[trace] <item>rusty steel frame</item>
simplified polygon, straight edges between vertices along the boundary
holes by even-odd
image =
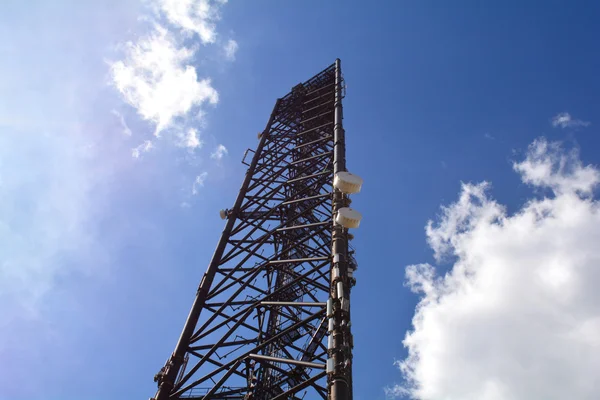
[[[340,60],[304,83],[296,85],[285,97],[278,99],[250,163],[234,206],[227,213],[227,222],[209,266],[201,281],[189,315],[174,351],[155,378],[159,386],[154,400],[181,399],[327,399],[346,400],[352,398],[351,362],[352,358],[349,307],[341,303],[348,300],[354,279],[348,277],[348,268],[357,268],[348,245],[348,231],[333,221],[336,210],[351,203],[349,197],[333,188],[334,172],[345,171],[345,142],[342,120],[343,83]],[[335,292],[341,280],[344,294]]]

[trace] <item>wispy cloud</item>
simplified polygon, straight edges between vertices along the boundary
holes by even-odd
[[[208,174],[207,172],[202,172],[200,175],[196,176],[196,177],[192,186],[192,195],[196,195],[201,187],[203,187]]]
[[[225,56],[227,60],[231,61],[235,60],[237,49],[238,51],[238,44],[235,40],[231,39],[225,44],[224,48]]]
[[[199,137],[199,134],[197,130],[193,128],[189,128],[182,136],[181,134],[181,139],[180,146],[185,147],[192,151],[198,149],[202,147],[204,143]]]
[[[600,182],[600,171],[595,167],[583,165],[576,151],[565,151],[560,144],[539,139],[531,144],[524,160],[513,164],[523,182],[533,186],[551,188],[554,196],[530,199],[516,214],[509,215],[505,207],[489,196],[489,183],[463,184],[459,198],[455,203],[443,208],[439,221],[429,223],[426,230],[428,242],[439,261],[449,255],[456,262],[446,275],[438,275],[431,264],[410,265],[405,269],[409,287],[421,296],[413,320],[413,330],[407,333],[403,343],[408,350],[408,357],[396,363],[408,383],[386,389],[388,396],[406,396],[418,400],[441,399],[594,399],[600,396],[597,386],[586,383],[596,381],[600,354],[600,312],[597,307],[600,297],[598,290],[600,250],[597,245],[600,234],[600,202],[591,198],[592,191]]]
[[[219,144],[213,153],[211,153],[211,158],[218,160],[221,160],[224,156],[228,154],[228,150],[227,149],[224,145],[220,144]]]
[[[132,149],[132,157],[137,159],[144,153],[148,152],[153,149],[154,146],[152,141],[151,140],[147,140],[143,142],[143,143]]]
[[[114,109],[110,112],[118,118],[122,129],[122,133],[126,136],[132,136],[132,132],[125,120],[123,115],[116,110],[115,111]]]
[[[208,0],[156,0],[155,5],[166,17],[170,23],[179,28],[190,33],[196,33],[202,42],[206,44],[215,42],[217,37],[216,22],[220,20],[220,7],[225,4],[228,0],[218,0],[214,1]]]
[[[491,134],[487,132],[485,133],[484,134],[484,138],[488,140],[495,140],[496,138]]]
[[[551,123],[553,127],[567,128],[582,127],[586,127],[590,125],[590,122],[572,118],[572,116],[567,112],[563,112],[556,115],[551,119]]]

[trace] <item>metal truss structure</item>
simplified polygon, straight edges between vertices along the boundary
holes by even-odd
[[[334,174],[345,169],[345,141],[342,123],[342,101],[344,90],[340,61],[334,64],[305,82],[294,87],[285,97],[278,99],[265,130],[259,134],[258,149],[247,151],[243,161],[249,167],[234,206],[221,212],[227,221],[212,259],[201,281],[191,310],[175,350],[155,378],[159,388],[153,399],[242,399],[246,400],[321,399],[347,400],[352,398],[352,336],[350,332],[350,289],[355,283],[352,273],[357,266],[348,244],[349,232],[334,219],[338,209],[350,205],[349,197],[333,187]],[[253,156],[249,164],[244,160],[251,152]]]

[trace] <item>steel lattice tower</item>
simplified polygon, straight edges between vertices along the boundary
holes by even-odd
[[[349,241],[349,231],[337,217],[339,209],[348,207],[351,199],[334,184],[335,174],[346,170],[345,137],[342,121],[343,80],[339,58],[335,63],[305,82],[296,86],[284,97],[277,100],[265,130],[259,134],[259,143],[248,166],[247,172],[234,206],[221,212],[227,221],[213,256],[198,288],[193,305],[174,351],[155,378],[159,387],[154,400],[178,399],[324,399],[343,400],[352,399],[352,337],[350,329],[350,289],[355,283],[352,273],[357,267]]]

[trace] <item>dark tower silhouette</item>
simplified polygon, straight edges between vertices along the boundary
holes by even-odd
[[[249,166],[235,203],[231,209],[220,212],[227,221],[213,256],[199,286],[190,312],[174,351],[155,378],[159,388],[154,399],[242,399],[246,400],[321,399],[352,400],[352,337],[350,329],[350,291],[355,282],[353,273],[357,266],[350,246],[348,228],[357,227],[361,216],[350,208],[349,194],[360,191],[361,179],[346,172],[344,130],[342,124],[342,101],[344,88],[339,58],[335,63],[304,83],[296,85],[286,96],[277,100],[265,130],[259,134],[259,143],[256,151],[248,150],[242,162]],[[248,164],[245,159],[250,153],[253,157]]]

